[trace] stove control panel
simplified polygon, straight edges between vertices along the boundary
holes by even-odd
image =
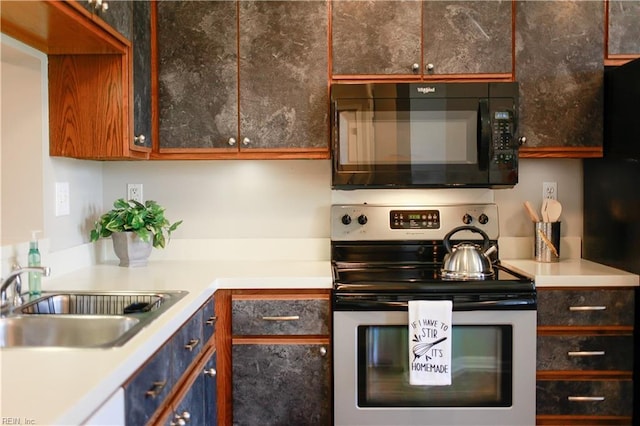
[[[346,204],[331,206],[331,240],[336,241],[363,241],[434,240],[442,240],[453,228],[466,224],[477,227],[486,233],[491,240],[497,240],[499,236],[497,205],[493,204],[416,205],[382,205],[360,204]],[[476,240],[480,238],[478,233],[467,231],[462,231],[456,235],[456,239],[463,239]]]
[[[439,210],[390,210],[390,229],[440,229],[440,214]]]

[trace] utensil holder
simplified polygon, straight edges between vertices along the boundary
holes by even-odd
[[[535,239],[534,256],[535,260],[539,262],[558,262],[560,255],[560,238],[561,222],[535,222],[535,231],[534,241]]]

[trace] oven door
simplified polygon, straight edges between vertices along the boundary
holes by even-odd
[[[333,353],[334,365],[334,413],[336,425],[511,425],[535,425],[536,310],[497,311],[453,311],[452,356],[452,386],[409,386],[408,317],[407,311],[334,311]]]

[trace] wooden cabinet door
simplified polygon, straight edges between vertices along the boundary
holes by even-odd
[[[152,108],[151,95],[152,76],[151,51],[151,4],[149,0],[135,0],[133,4],[133,14],[135,25],[133,25],[133,41],[132,45],[133,57],[133,133],[130,140],[132,149],[143,147],[149,149],[152,145],[152,138],[151,129],[152,123],[151,112]]]
[[[237,95],[237,30],[236,3],[232,1],[203,1],[189,2],[163,1],[157,3],[159,60],[158,80],[159,90],[159,153],[179,152],[184,149],[237,151],[238,116]]]
[[[217,416],[217,352],[214,351],[205,365],[203,374],[204,380],[204,409],[205,425],[218,425]]]
[[[376,0],[372,1],[348,0],[332,1],[332,20],[331,24],[332,48],[332,73],[334,77],[341,75],[421,75],[421,2],[413,0],[397,1]]]
[[[516,76],[520,89],[520,134],[527,137],[527,142],[519,154],[524,157],[527,150],[554,147],[577,148],[590,147],[601,153],[603,116],[603,48],[604,8],[601,2],[567,0],[563,1],[517,1],[516,6]]]
[[[99,6],[95,0],[78,0],[94,17],[98,17],[118,32],[128,40],[132,40],[134,27],[134,21],[133,4],[140,0],[131,1],[129,0],[104,0]]]
[[[325,345],[309,344],[234,344],[232,349],[233,365],[233,423],[245,425],[330,425],[331,415],[330,392],[330,365]]]
[[[327,46],[328,8],[326,1],[286,1],[241,1],[239,8],[239,55],[240,85],[239,89],[240,121],[239,147],[241,151],[270,150],[318,150],[328,155],[328,50]]]
[[[473,0],[471,1],[427,1],[423,3],[423,32],[424,52],[422,73],[427,74],[468,74],[483,73],[487,74],[512,73],[512,0]]]
[[[620,0],[609,0],[608,5],[608,52],[609,58],[616,55],[633,56],[640,56],[640,24],[640,2],[636,1]]]

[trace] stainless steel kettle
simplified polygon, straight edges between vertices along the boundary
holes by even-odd
[[[474,226],[460,226],[450,231],[445,237],[443,242],[447,252],[444,257],[441,271],[442,279],[447,280],[482,280],[494,277],[494,272],[489,255],[497,249],[495,245],[491,245],[491,241],[486,233],[480,229]],[[467,230],[479,234],[483,237],[483,241],[482,245],[470,242],[462,242],[451,247],[451,238],[456,232]]]

